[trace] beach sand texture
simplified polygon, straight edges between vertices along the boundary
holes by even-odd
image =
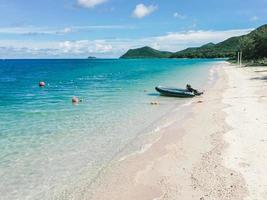
[[[194,99],[191,104],[193,108],[189,117],[184,118],[183,123],[178,121],[161,130],[160,136],[151,146],[141,153],[132,155],[121,161],[116,162],[106,169],[95,183],[92,189],[82,194],[81,199],[108,200],[161,200],[166,199],[171,200],[178,199],[189,200],[193,199],[200,200],[208,199],[213,200],[226,199],[236,200],[240,199],[263,200],[267,198],[267,172],[264,167],[267,162],[267,117],[265,113],[267,106],[267,83],[266,79],[267,71],[263,68],[258,67],[248,68],[240,68],[223,62],[213,69],[220,77],[204,96]],[[171,113],[173,119],[179,115],[179,111]]]
[[[224,111],[227,114],[226,121],[231,128],[224,136],[225,140],[229,145],[225,152],[224,156],[225,166],[241,173],[245,180],[249,195],[244,199],[251,200],[260,200],[267,199],[267,173],[266,169],[267,159],[267,113],[266,115],[267,107],[267,67],[253,67],[244,69],[230,67],[226,72],[229,79],[228,88],[224,94],[223,103],[229,105]]]

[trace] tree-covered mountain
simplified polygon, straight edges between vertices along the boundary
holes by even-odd
[[[267,57],[267,51],[266,53],[267,47],[267,25],[263,25],[250,33],[249,34],[237,37],[232,37],[224,41],[214,45],[214,44],[210,43],[206,45],[196,48],[189,48],[182,51],[177,52],[170,56],[173,58],[226,58],[224,57],[231,58],[236,58],[236,51],[243,51],[243,58],[248,60],[253,59],[257,59]]]
[[[209,43],[200,47],[190,48],[174,53],[156,50],[149,47],[145,47],[137,49],[132,49],[122,56],[122,58],[235,58],[238,50],[243,52],[243,58],[249,60],[267,58],[267,25],[263,25],[246,35],[236,37],[232,37],[222,42],[216,44],[212,43]]]
[[[253,31],[247,35],[241,37],[240,39],[239,50],[242,50],[244,58],[249,60],[254,59],[258,59],[267,58],[267,25],[264,25]]]
[[[188,48],[184,50],[175,53],[171,55],[171,58],[217,58],[234,57],[238,49],[239,43],[239,37],[233,37],[217,44],[210,43],[202,46],[200,47],[192,48]]]
[[[145,47],[144,47],[136,49],[131,49],[126,52],[121,58],[169,58],[172,54],[171,52],[163,51],[159,51],[147,46]]]

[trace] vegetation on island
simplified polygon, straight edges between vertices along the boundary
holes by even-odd
[[[200,47],[188,48],[184,50],[173,53],[165,51],[160,51],[149,47],[145,47],[136,49],[131,49],[120,58],[228,58],[231,60],[236,60],[238,51],[242,51],[243,61],[256,64],[267,64],[267,25],[263,25],[246,35],[236,37],[232,37],[222,42],[216,44],[212,43],[209,43]]]
[[[168,58],[173,54],[170,52],[164,51],[160,51],[147,46],[144,47],[136,49],[131,49],[126,52],[121,58]]]
[[[242,51],[243,58],[245,62],[251,65],[259,65],[257,64],[263,65],[267,65],[267,25],[264,25],[253,31],[249,34],[242,37],[240,39],[239,51]]]

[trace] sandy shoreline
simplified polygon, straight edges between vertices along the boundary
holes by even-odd
[[[267,107],[267,67],[253,67],[244,69],[238,68],[231,68],[226,71],[229,78],[229,86],[224,95],[223,102],[230,106],[224,110],[227,115],[226,121],[229,126],[232,127],[230,131],[225,134],[224,139],[229,145],[224,154],[225,166],[240,172],[246,181],[246,186],[248,190],[249,194],[245,199],[248,200],[263,200],[267,199],[267,173],[265,166],[267,163],[267,113],[266,115]]]
[[[261,78],[267,74],[263,69],[251,68],[239,68],[223,62],[213,69],[219,77],[215,84],[203,97],[195,98],[192,104],[193,106],[190,117],[185,119],[182,123],[175,122],[161,130],[157,139],[143,151],[125,158],[121,162],[117,162],[105,170],[103,174],[95,184],[93,190],[83,191],[73,199],[116,200],[146,200],[181,199],[185,200],[198,199],[231,199],[235,200],[242,199],[264,199],[267,195],[267,174],[262,165],[267,162],[266,144],[267,138],[264,133],[267,129],[267,118],[263,111],[267,109],[267,101],[262,95],[262,91],[266,92],[267,85],[266,80]],[[179,118],[179,110],[172,113],[172,119]]]

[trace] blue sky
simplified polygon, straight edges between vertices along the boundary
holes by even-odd
[[[232,36],[244,34],[261,25],[267,23],[267,0],[256,0],[252,1],[244,0],[226,0],[222,1],[212,0],[127,0],[34,0],[0,0],[0,58],[80,58],[89,56],[106,57],[118,57],[128,49],[148,45],[161,50],[177,51],[190,46],[196,46],[204,44],[208,42],[218,42]]]

